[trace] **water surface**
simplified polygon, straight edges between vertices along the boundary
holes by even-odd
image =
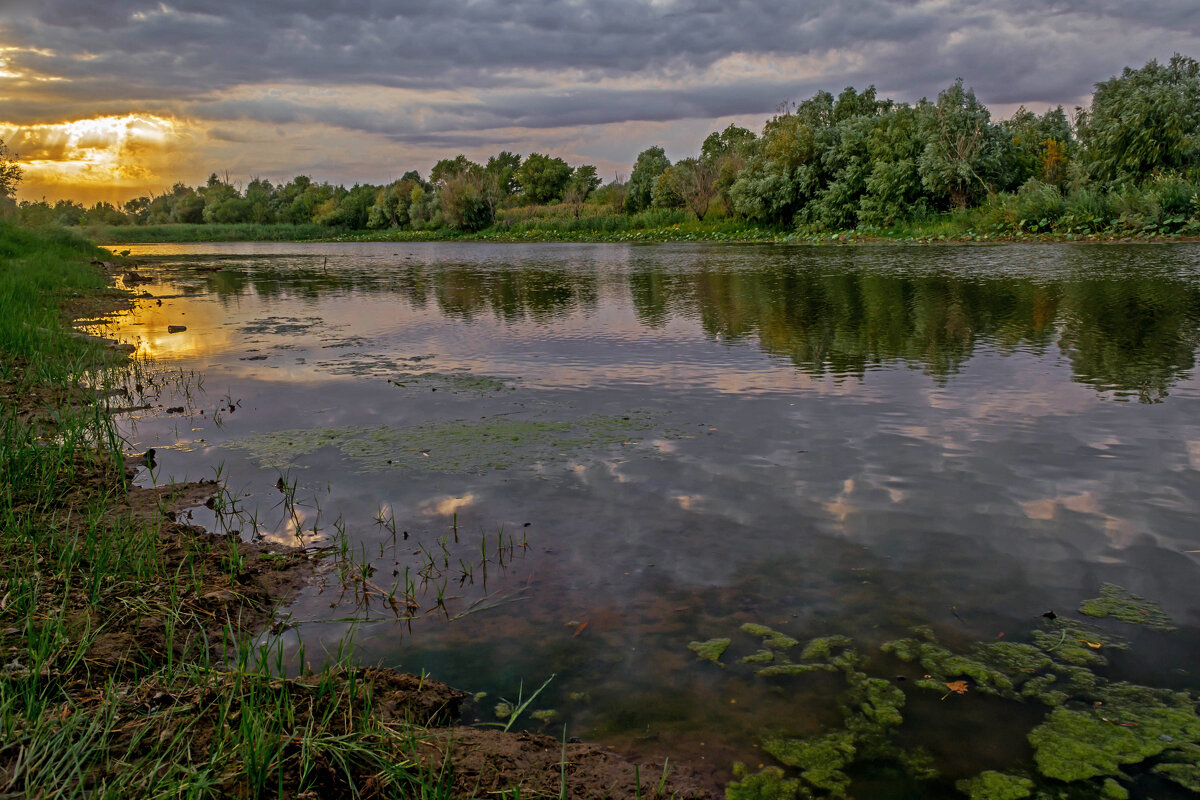
[[[133,255],[155,256],[148,300],[117,329],[179,380],[126,428],[133,447],[159,449],[157,481],[221,475],[246,511],[238,531],[313,545],[343,540],[385,593],[416,582],[412,616],[346,591],[332,570],[292,606],[291,648],[315,663],[354,625],[357,655],[488,694],[473,713],[490,722],[494,703],[556,675],[534,707],[558,712],[557,720],[531,728],[599,740],[638,757],[672,754],[726,779],[732,760],[770,763],[756,748],[764,731],[812,733],[837,720],[828,680],[779,685],[695,659],[688,642],[730,636],[729,664],[760,646],[737,630],[745,622],[765,623],[801,640],[834,632],[853,637],[882,676],[899,670],[876,647],[916,625],[931,625],[947,642],[1025,638],[1045,610],[1072,611],[1109,581],[1159,601],[1182,629],[1170,634],[1125,631],[1134,647],[1114,660],[1111,676],[1196,688],[1193,654],[1200,645],[1200,503],[1200,387],[1194,371],[1200,332],[1200,247],[1189,245],[858,246],[849,248],[573,245],[273,244],[142,245]],[[952,720],[936,699],[911,699],[905,735],[925,745],[952,778],[1029,759],[1024,737],[1043,712],[997,708],[979,698]],[[277,484],[282,480],[299,502],[290,515]]]

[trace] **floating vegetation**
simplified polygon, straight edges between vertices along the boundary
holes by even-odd
[[[730,645],[732,640],[728,638],[715,638],[702,642],[698,641],[694,641],[688,644],[688,649],[695,653],[697,658],[717,664],[721,666],[719,659]]]
[[[754,623],[745,623],[740,627],[743,632],[762,638],[764,647],[774,650],[784,650],[794,647],[799,644],[796,639],[774,630],[767,626]]]
[[[952,652],[938,643],[926,629],[918,629],[922,639],[909,638],[885,643],[881,649],[904,661],[919,663],[929,676],[915,683],[920,687],[944,692],[948,683],[965,680],[971,689],[1012,700],[1032,699],[1054,707],[1095,688],[1097,676],[1080,665],[1102,665],[1108,662],[1101,654],[1103,648],[1128,649],[1125,642],[1103,634],[1087,623],[1058,616],[1033,633],[1033,644],[1008,641],[999,641],[976,644],[967,655]]]
[[[751,773],[745,764],[738,762],[733,765],[734,780],[726,788],[725,800],[794,800],[798,798],[811,797],[811,793],[803,788],[799,779],[786,777],[784,771],[778,767],[768,767],[756,773]]]
[[[985,771],[974,777],[958,781],[955,787],[972,800],[1021,800],[1033,794],[1035,785],[1033,781],[1025,777],[992,771]]]
[[[757,674],[762,677],[782,676],[793,675],[800,675],[822,670],[831,671],[836,669],[827,665],[813,664],[800,664],[788,662],[765,667],[757,670]]]
[[[1029,733],[1029,740],[1035,749],[1035,761],[1042,775],[1064,781],[1080,781],[1099,776],[1124,777],[1122,766],[1139,763],[1173,749],[1183,749],[1188,745],[1200,745],[1200,722],[1195,701],[1186,693],[1155,689],[1126,683],[1099,685],[1092,697],[1090,706],[1054,709],[1046,721]]]
[[[929,628],[914,628],[912,637],[884,643],[880,651],[921,667],[923,678],[902,685],[861,671],[867,660],[846,636],[816,638],[802,647],[799,664],[788,659],[789,647],[774,649],[768,642],[794,639],[762,625],[744,624],[741,631],[763,639],[765,647],[737,662],[752,667],[759,679],[794,678],[816,671],[840,671],[846,686],[837,700],[844,724],[815,736],[795,737],[779,731],[764,732],[760,746],[782,766],[769,766],[754,774],[739,763],[726,795],[733,800],[848,797],[856,765],[871,762],[918,782],[938,777],[931,755],[922,750],[900,748],[892,739],[902,722],[907,696],[901,686],[937,692],[942,700],[978,692],[1016,703],[1037,703],[1048,707],[1050,713],[1027,734],[1034,758],[1007,771],[988,770],[954,783],[956,790],[973,800],[1067,797],[1128,798],[1136,777],[1150,772],[1191,792],[1200,792],[1200,704],[1193,693],[1112,681],[1092,670],[1106,664],[1104,650],[1129,648],[1126,642],[1084,621],[1055,616],[1045,619],[1027,642],[990,640],[958,653],[941,644]],[[1170,624],[1156,604],[1107,585],[1099,601],[1107,617],[1137,613],[1137,623],[1157,627]]]
[[[467,393],[487,396],[513,390],[513,387],[501,379],[485,375],[477,375],[463,371],[446,373],[429,371],[420,373],[402,372],[389,379],[389,383],[398,388],[420,391],[441,390],[457,393]]]
[[[557,711],[552,709],[545,710],[537,710],[530,713],[531,718],[543,724],[548,724],[556,720],[559,715]]]
[[[1132,593],[1122,587],[1106,582],[1101,589],[1101,597],[1082,602],[1079,612],[1092,617],[1102,618],[1109,617],[1125,623],[1145,626],[1153,629],[1167,631],[1176,629],[1168,615],[1163,611],[1160,605]]]
[[[770,650],[762,649],[753,654],[740,659],[740,663],[746,664],[767,663],[772,662],[775,658],[775,653]]]
[[[937,776],[930,757],[924,751],[903,749],[891,742],[890,732],[902,723],[906,694],[887,680],[871,677],[857,668],[863,660],[846,637],[834,636],[813,640],[803,649],[802,658],[826,660],[814,663],[794,663],[787,659],[787,651],[799,644],[794,638],[763,625],[747,623],[740,630],[763,639],[764,649],[740,663],[762,663],[764,654],[779,662],[756,670],[759,677],[797,676],[816,671],[842,671],[847,686],[837,700],[844,726],[816,737],[797,737],[775,734],[762,737],[762,749],[781,763],[798,770],[800,780],[789,778],[777,767],[769,767],[753,775],[742,765],[734,765],[735,780],[727,788],[727,798],[773,798],[846,797],[852,781],[847,770],[857,762],[885,760],[900,767],[912,780],[927,780]]]
[[[246,322],[238,327],[239,332],[250,335],[292,335],[309,332],[319,327],[323,327],[323,323],[317,320],[288,317],[272,316]]]
[[[254,435],[226,442],[221,446],[244,450],[265,467],[279,469],[295,466],[298,458],[326,447],[335,447],[354,463],[358,473],[397,469],[458,473],[480,473],[542,463],[563,462],[582,453],[635,440],[653,425],[648,415],[633,413],[621,416],[590,415],[571,421],[524,420],[502,417],[470,422],[459,420],[407,427],[375,426],[352,426],[303,430],[287,430]]]
[[[850,785],[850,778],[843,770],[854,761],[856,753],[854,734],[844,730],[809,739],[765,738],[762,743],[764,750],[785,765],[799,769],[802,779],[813,787],[826,790],[834,796],[843,796]]]

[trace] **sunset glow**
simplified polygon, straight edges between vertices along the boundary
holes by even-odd
[[[0,123],[0,135],[20,157],[27,184],[50,189],[61,187],[78,189],[140,186],[155,180],[172,148],[182,140],[182,125],[178,121],[153,115],[129,114],[46,124],[18,126],[12,123]]]

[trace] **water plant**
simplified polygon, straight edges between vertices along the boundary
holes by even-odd
[[[756,773],[738,764],[726,797],[845,797],[850,795],[856,765],[871,762],[899,771],[915,782],[939,779],[936,764],[927,752],[897,746],[894,733],[903,722],[906,700],[912,692],[933,691],[942,699],[975,693],[992,695],[1008,703],[1034,703],[1048,708],[1048,714],[1027,733],[1034,757],[1005,771],[988,770],[955,782],[960,794],[980,800],[996,800],[1055,796],[1128,797],[1137,774],[1152,773],[1188,791],[1200,791],[1200,702],[1193,693],[1110,680],[1094,671],[1106,665],[1105,651],[1129,648],[1122,637],[1081,620],[1054,615],[1046,617],[1025,641],[1000,640],[976,643],[961,653],[942,644],[928,627],[913,628],[913,636],[882,643],[879,654],[918,665],[923,676],[915,680],[875,678],[863,670],[870,664],[848,637],[837,635],[813,639],[804,646],[798,663],[787,658],[788,649],[763,648],[738,662],[752,669],[758,678],[778,683],[781,690],[815,671],[833,671],[842,673],[845,687],[838,699],[843,725],[814,736],[793,736],[784,731],[764,732],[761,748],[792,773],[771,765]],[[1113,585],[1102,591],[1106,611],[1115,619],[1166,630],[1154,604]],[[748,624],[741,631],[769,642],[792,638],[759,624]],[[1083,605],[1098,610],[1092,600]]]

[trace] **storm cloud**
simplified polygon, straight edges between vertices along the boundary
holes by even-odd
[[[1075,0],[850,0],[840,3],[778,0],[442,0],[292,0],[288,2],[196,0],[8,0],[0,14],[0,121],[17,126],[134,112],[179,118],[210,131],[205,140],[230,145],[279,139],[263,130],[298,125],[334,129],[430,158],[429,148],[522,144],[543,149],[574,139],[576,156],[617,152],[610,142],[598,149],[599,127],[648,123],[666,139],[700,135],[719,120],[763,119],[782,102],[806,98],[817,90],[874,84],[883,95],[910,101],[935,94],[961,75],[985,102],[1000,107],[1085,104],[1095,82],[1173,52],[1200,55],[1200,3],[1193,1]],[[628,159],[652,141],[631,141],[618,157]]]

